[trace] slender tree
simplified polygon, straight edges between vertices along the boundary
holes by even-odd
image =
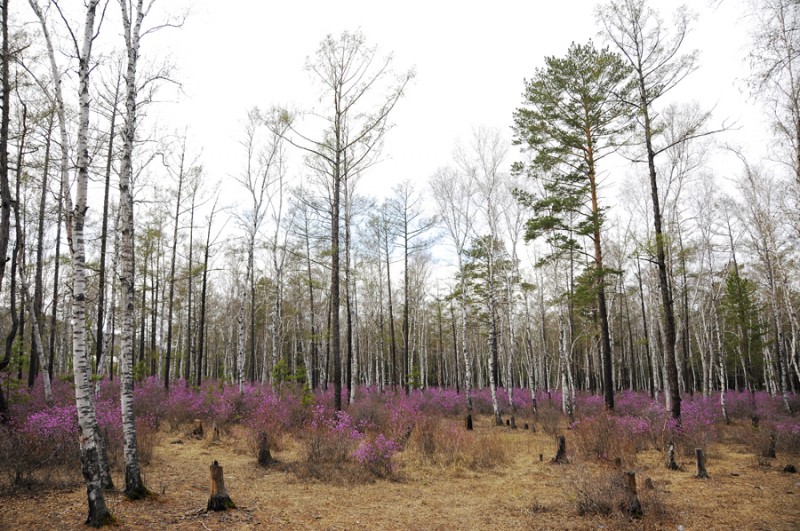
[[[296,117],[286,110],[278,110],[273,129],[284,128],[286,137],[290,143],[322,161],[331,184],[332,198],[330,215],[331,221],[331,350],[333,355],[335,408],[341,410],[342,375],[340,325],[340,242],[341,188],[348,175],[355,175],[371,164],[382,145],[385,133],[389,127],[388,117],[415,73],[409,71],[398,78],[392,75],[392,57],[379,58],[376,47],[368,47],[362,34],[345,32],[338,36],[329,35],[322,41],[314,59],[307,59],[306,68],[323,87],[323,100],[331,101],[332,107],[326,113],[314,113],[321,118],[325,136],[320,140],[313,140],[307,135],[300,133],[296,125]],[[377,105],[369,105],[376,97]]]
[[[676,326],[672,290],[669,283],[666,254],[666,237],[662,220],[662,212],[656,168],[656,156],[670,146],[658,147],[655,142],[658,126],[654,119],[656,102],[684,79],[695,67],[697,51],[682,55],[683,42],[688,32],[691,16],[684,7],[677,12],[675,29],[670,32],[656,11],[643,0],[614,0],[601,6],[597,12],[607,37],[631,67],[636,85],[637,97],[628,103],[638,114],[638,127],[644,144],[650,184],[652,217],[655,234],[655,253],[663,311],[664,349],[664,361],[669,388],[668,398],[672,416],[679,420],[681,415],[681,400],[675,355],[676,347]],[[696,135],[698,131],[689,129],[675,143]]]
[[[89,510],[86,523],[98,528],[112,522],[112,517],[106,505],[103,490],[104,485],[101,441],[95,413],[93,388],[90,377],[91,368],[86,344],[85,223],[85,214],[88,207],[87,200],[89,166],[88,135],[90,112],[89,82],[92,46],[96,36],[95,19],[99,0],[89,0],[87,4],[81,44],[67,23],[78,59],[79,107],[77,154],[76,196],[74,208],[66,180],[62,181],[66,214],[67,235],[72,256],[72,334],[73,362],[76,402],[80,432],[80,440],[82,471],[86,485]],[[32,0],[31,3],[45,28],[45,20]],[[58,88],[59,69],[53,68],[54,79]],[[55,65],[55,57],[50,46],[50,63]],[[63,113],[63,99],[59,97],[59,112]],[[59,5],[55,3],[60,15],[64,18]],[[66,137],[62,130],[62,141]],[[64,129],[64,119],[60,125]]]
[[[476,192],[475,174],[471,172],[458,172],[452,168],[440,168],[431,179],[431,185],[442,223],[450,239],[456,254],[460,283],[458,288],[461,323],[461,352],[465,368],[464,379],[465,396],[468,414],[473,412],[472,392],[472,365],[468,350],[468,304],[464,258],[469,238],[472,233],[476,215],[476,210],[473,196]]]
[[[414,254],[429,247],[434,242],[429,238],[424,238],[425,234],[436,224],[436,217],[426,216],[421,207],[421,197],[419,193],[415,192],[410,181],[406,180],[394,188],[392,197],[389,203],[393,220],[397,227],[397,234],[400,239],[403,251],[404,279],[403,289],[404,295],[402,332],[403,336],[403,384],[407,395],[410,389],[410,376],[414,369],[409,350],[410,339],[409,334],[409,258]]]

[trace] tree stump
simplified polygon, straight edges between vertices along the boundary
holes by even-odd
[[[509,427],[511,426],[511,423],[510,419],[506,419],[506,426]]]
[[[528,431],[527,430],[529,429],[529,425],[530,424],[526,423],[524,425],[524,430]]]
[[[216,460],[210,465],[211,488],[210,496],[207,505],[207,510],[220,511],[231,509],[236,507],[234,503],[229,496],[224,484],[223,469]]]
[[[536,415],[537,411],[537,400],[534,396],[534,398],[532,398],[532,409],[534,416]]]
[[[763,457],[775,459],[776,458],[777,452],[777,438],[775,433],[770,433],[770,442],[769,446],[763,453]]]
[[[635,472],[631,471],[625,473],[625,486],[627,495],[629,499],[627,504],[626,511],[631,517],[638,518],[642,517],[643,515],[642,507],[637,495],[636,478]]]
[[[217,442],[219,441],[221,436],[220,431],[216,422],[214,424],[213,422],[212,435],[212,442]]]
[[[675,460],[675,449],[674,444],[671,440],[668,446],[668,455],[667,468],[671,470],[678,470],[679,468]]]
[[[269,446],[269,442],[267,433],[263,431],[259,433],[258,440],[258,464],[261,466],[266,466],[270,465],[273,461],[270,451]]]
[[[473,414],[469,413],[466,418],[465,423],[466,430],[470,430],[469,431],[473,430],[473,420],[472,415]]]
[[[702,479],[708,479],[708,476],[705,465],[705,459],[703,451],[701,448],[696,448],[695,452],[696,454],[696,463],[697,468],[696,472],[695,477]]]
[[[515,421],[515,417],[512,415],[510,418],[510,425],[511,429],[517,429],[517,426]]]
[[[566,453],[566,447],[565,436],[560,435],[556,437],[557,445],[557,452],[555,457],[550,461],[556,463],[567,463],[568,461]]]
[[[198,439],[202,439],[204,437],[204,433],[202,420],[198,419],[194,419],[194,426],[191,433],[192,436]]]

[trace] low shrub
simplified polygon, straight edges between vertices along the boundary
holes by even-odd
[[[347,412],[339,411],[331,413],[322,406],[314,406],[312,418],[304,432],[305,455],[297,470],[298,476],[334,483],[368,481],[391,476],[396,472],[391,459],[399,449],[397,442],[381,433],[367,432],[370,421],[363,419],[356,421]]]
[[[411,434],[408,447],[422,461],[431,464],[442,466],[459,466],[474,470],[492,469],[508,463],[509,457],[506,447],[502,442],[499,433],[495,432],[484,434],[479,434],[474,431],[468,431],[456,423],[442,420],[432,417],[427,417],[416,425]]]
[[[392,458],[399,449],[399,445],[393,440],[386,437],[381,433],[375,437],[367,439],[362,439],[357,449],[351,454],[355,461],[365,468],[376,477],[388,477],[393,475],[395,471],[395,467]]]
[[[67,477],[76,480],[80,480],[80,453],[77,432],[68,433],[59,429],[50,429],[45,436],[40,428],[29,427],[21,428],[2,426],[0,430],[0,474],[5,480],[5,486],[10,488],[36,483],[48,486],[57,486]]]
[[[561,411],[559,407],[560,401],[545,400],[538,403],[537,411],[535,420],[541,430],[550,435],[555,435],[561,432],[561,426],[566,418]]]
[[[587,459],[606,461],[618,461],[627,466],[634,465],[637,450],[636,441],[629,436],[630,424],[627,416],[623,422],[616,416],[602,412],[591,417],[581,419],[571,425],[571,432],[572,445],[576,454],[581,457]]]
[[[681,405],[681,415],[680,424],[674,419],[670,419],[668,423],[668,430],[672,433],[676,448],[680,449],[685,456],[694,456],[695,448],[707,449],[708,444],[715,441],[717,432],[714,424],[722,424],[721,408],[718,401],[711,398],[697,396],[693,399],[683,399]]]

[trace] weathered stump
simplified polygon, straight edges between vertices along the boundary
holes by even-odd
[[[706,479],[709,477],[706,470],[705,463],[705,459],[703,451],[701,448],[696,448],[695,452],[696,454],[696,472],[695,477],[702,479]]]
[[[212,435],[212,442],[217,442],[220,440],[221,436],[220,431],[216,422],[214,424],[213,422]]]
[[[568,461],[566,453],[566,447],[565,436],[560,435],[556,437],[557,445],[557,452],[555,457],[550,461],[556,463],[567,463]]]
[[[763,453],[763,457],[768,458],[772,458],[772,459],[776,458],[777,452],[777,438],[775,433],[770,433],[770,442],[769,446]]]
[[[512,415],[510,418],[510,425],[511,429],[517,429],[516,420],[515,422],[515,417]]]
[[[267,433],[262,431],[258,436],[258,464],[261,466],[266,466],[270,465],[273,461],[270,451],[269,446],[269,442]]]
[[[473,420],[472,415],[470,412],[465,419],[465,424],[466,430],[473,430]]]
[[[204,437],[204,432],[202,420],[198,419],[195,419],[193,428],[191,434],[194,438],[201,439]]]
[[[223,469],[216,460],[210,467],[211,489],[210,496],[207,505],[207,510],[220,511],[236,508],[236,506],[229,496],[224,484]]]
[[[635,471],[625,472],[625,486],[628,499],[626,511],[631,517],[640,518],[643,514],[642,508],[637,492]]]
[[[675,449],[674,444],[671,440],[668,446],[668,453],[667,468],[671,470],[678,470],[679,468],[675,460]]]

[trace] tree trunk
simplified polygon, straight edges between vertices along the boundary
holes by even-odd
[[[118,76],[116,88],[112,103],[105,172],[104,196],[100,240],[101,247],[100,252],[100,260],[98,272],[98,288],[96,334],[96,356],[97,370],[100,370],[103,353],[104,316],[105,308],[106,274],[106,255],[107,251],[109,196],[114,150],[115,130],[121,76]]]
[[[54,123],[54,118],[52,114],[48,117],[47,131],[45,139],[45,155],[43,169],[37,226],[37,239],[35,264],[33,303],[32,308],[34,321],[42,322],[43,290],[43,265],[44,243],[44,221],[46,213],[48,185],[48,179],[50,167],[51,142]],[[40,355],[37,370],[48,372],[48,379],[52,378],[43,355]],[[42,340],[37,331],[35,336],[32,331],[31,343],[33,347],[38,340],[38,349],[43,350]],[[36,370],[30,370],[30,374],[34,379],[37,374]],[[32,352],[31,361],[35,359]],[[31,363],[32,368],[36,365]]]
[[[175,273],[180,212],[181,206],[181,199],[184,176],[184,166],[186,150],[186,143],[184,138],[183,148],[180,159],[177,194],[174,221],[172,248],[170,267],[167,323],[166,350],[166,355],[164,369],[164,386],[168,391],[170,383],[170,376],[172,348],[174,293],[175,283]]]
[[[102,444],[95,414],[94,399],[86,338],[85,234],[84,229],[87,196],[89,167],[88,136],[90,102],[89,83],[91,48],[95,29],[95,13],[99,0],[90,0],[87,8],[82,47],[79,53],[79,94],[80,100],[77,151],[77,169],[75,210],[71,209],[71,200],[66,182],[62,183],[67,211],[67,228],[72,251],[73,281],[72,325],[73,343],[73,362],[76,404],[79,424],[82,471],[87,488],[89,511],[87,523],[97,528],[110,522],[112,518],[106,506],[103,491],[103,479],[101,449]],[[59,75],[56,68],[53,75]]]

